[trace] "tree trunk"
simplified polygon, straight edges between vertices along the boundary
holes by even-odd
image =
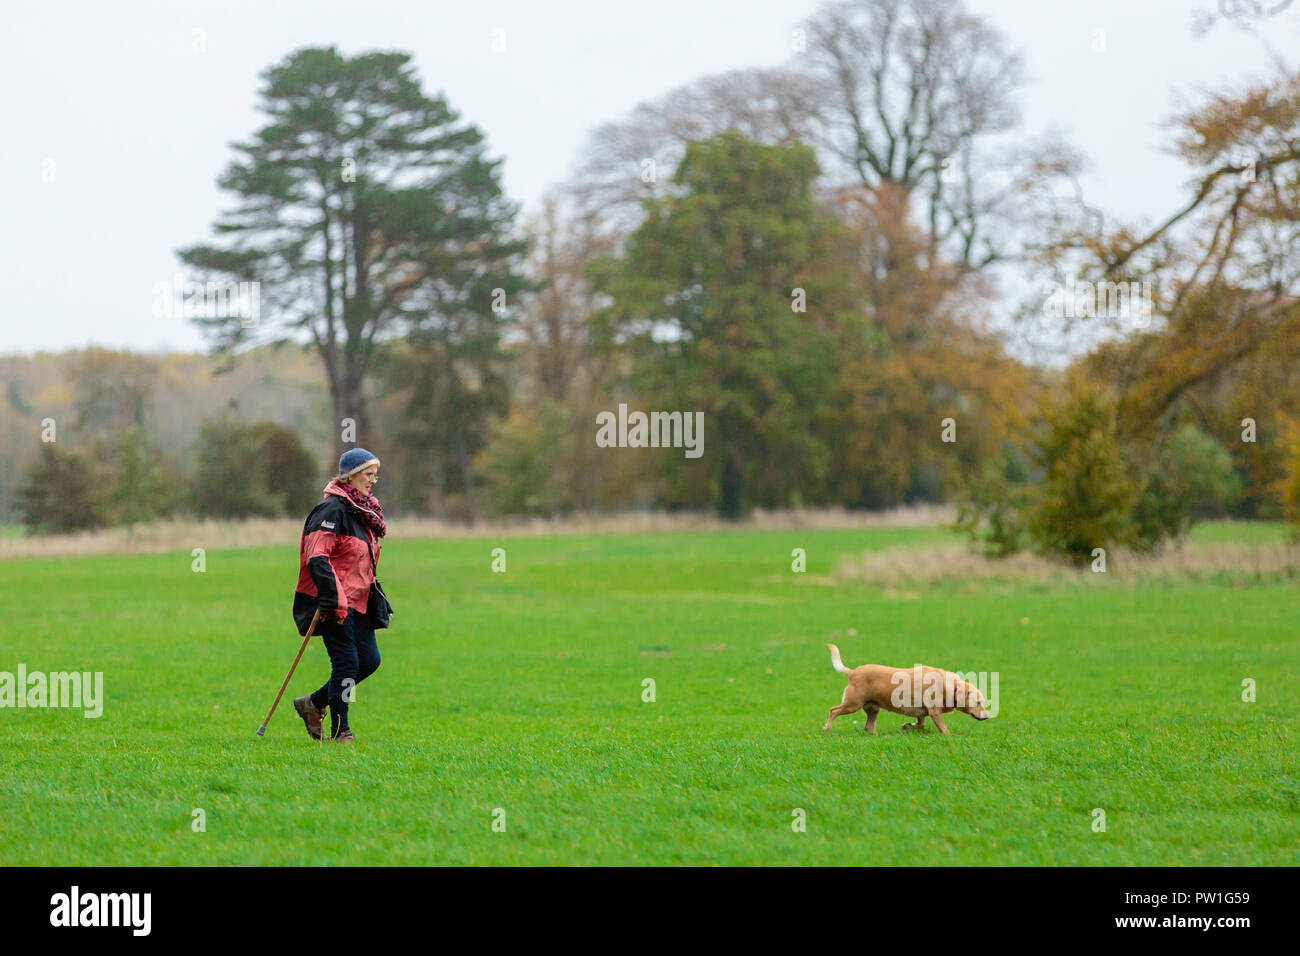
[[[362,390],[362,372],[358,369],[341,371],[330,367],[327,362],[327,374],[329,381],[334,420],[332,424],[332,439],[337,445],[350,444],[356,447],[362,447],[378,454],[371,444],[374,438],[370,433],[369,423],[366,415]],[[346,443],[342,440],[345,419],[351,419],[355,424],[353,442]]]
[[[479,514],[479,504],[476,493],[471,465],[467,452],[463,430],[457,430],[457,452],[466,494],[472,507],[471,525]]]
[[[727,453],[724,461],[720,484],[720,493],[718,509],[721,517],[730,520],[736,520],[741,517],[743,506],[743,469],[739,447],[735,443],[729,443]]]

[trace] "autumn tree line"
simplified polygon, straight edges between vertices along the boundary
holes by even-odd
[[[886,508],[912,502],[956,502],[961,526],[990,554],[1030,548],[1084,562],[1096,547],[1158,548],[1204,517],[1300,518],[1300,243],[1300,77],[1283,71],[1210,96],[1174,119],[1170,141],[1190,180],[1185,201],[1155,225],[1122,221],[1077,183],[1086,156],[1066,141],[1032,139],[1019,126],[1022,59],[989,24],[950,1],[843,0],[826,4],[794,35],[788,64],[705,77],[594,131],[572,175],[528,218],[505,195],[480,131],[422,85],[408,54],[304,48],[264,71],[260,105],[267,121],[235,150],[219,184],[232,201],[208,240],[178,251],[198,281],[259,283],[260,316],[196,315],[215,352],[237,363],[250,346],[268,343],[311,351],[328,388],[334,449],[308,449],[281,425],[216,418],[196,440],[214,452],[167,486],[191,490],[174,508],[227,515],[301,511],[318,491],[321,463],[353,440],[382,458],[386,509],[462,519],[634,508],[709,509],[736,519],[756,508]],[[703,413],[706,453],[692,460],[676,449],[602,448],[595,441],[597,416],[618,407]],[[116,470],[116,521],[152,501],[148,435],[118,431],[94,460]],[[69,495],[67,451],[44,448],[22,498],[29,525],[40,528],[40,500]],[[1092,300],[1064,313],[1046,304],[1061,288],[1098,290],[1120,284],[1145,294],[1118,312]],[[220,449],[252,443],[275,467],[222,475]],[[1019,345],[1033,337],[1070,361],[1030,362]],[[1043,293],[1007,306],[1009,276],[1027,278]]]

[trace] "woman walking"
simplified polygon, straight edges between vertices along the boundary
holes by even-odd
[[[312,694],[296,699],[293,704],[313,739],[322,740],[324,710],[328,707],[330,716],[329,740],[351,744],[354,739],[348,720],[348,706],[353,698],[353,687],[376,671],[381,661],[374,630],[387,627],[392,609],[374,575],[386,527],[379,501],[370,492],[377,481],[380,461],[365,449],[355,448],[341,455],[337,476],[325,486],[323,499],[306,518],[300,545],[300,570],[292,612],[300,634],[305,636],[317,609],[322,615],[316,631],[321,635],[331,663],[330,679]]]

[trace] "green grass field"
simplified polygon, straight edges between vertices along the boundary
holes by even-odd
[[[0,671],[103,671],[106,704],[99,720],[64,709],[0,709],[0,865],[290,864],[849,864],[1294,865],[1300,857],[1300,780],[1296,759],[1299,590],[1287,585],[981,589],[936,587],[898,594],[828,579],[838,560],[866,549],[947,539],[938,528],[391,541],[380,574],[397,610],[393,629],[380,633],[383,667],[357,689],[352,749],[310,741],[289,700],[323,683],[329,666],[319,640],[308,650],[264,739],[254,735],[299,644],[288,612],[297,571],[297,547],[208,552],[205,573],[193,573],[190,553],[3,561]],[[861,712],[820,731],[844,684],[824,648],[834,631],[847,663],[926,664],[999,674],[998,717],[983,723],[952,713],[949,736],[900,732],[904,717],[882,713],[877,736],[863,735]],[[792,548],[807,549],[808,575],[790,573]],[[507,572],[490,572],[494,546],[507,549]],[[1257,682],[1257,702],[1241,701],[1243,678]],[[1106,832],[1093,832],[1094,807],[1106,811]],[[642,702],[644,679],[655,680],[656,702]],[[1205,528],[1209,538],[1262,532]],[[792,830],[795,809],[806,811],[806,831]],[[193,831],[194,809],[205,811],[206,831]],[[492,829],[496,808],[504,810],[505,832]]]

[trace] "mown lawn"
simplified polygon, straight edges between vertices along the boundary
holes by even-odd
[[[380,634],[384,666],[358,689],[351,720],[359,742],[351,749],[310,741],[288,700],[323,683],[328,665],[319,641],[308,651],[264,739],[254,735],[299,644],[288,612],[297,569],[296,540],[278,548],[207,552],[205,573],[192,572],[190,553],[0,562],[0,671],[103,671],[106,702],[99,720],[58,709],[0,709],[0,865],[175,864],[1087,864],[1295,864],[1300,844],[1296,687],[1300,593],[1289,585],[960,589],[886,593],[863,583],[831,583],[835,563],[862,550],[945,540],[939,529],[864,531],[747,531],[570,537],[391,541],[380,574],[397,610],[393,629]],[[823,645],[835,634],[847,663],[925,664],[998,674],[998,717],[983,724],[953,713],[948,736],[899,732],[904,718],[883,713],[876,737],[864,736],[860,712],[820,731],[843,686]],[[1220,525],[1206,540],[1269,538],[1274,532]],[[794,547],[807,549],[807,575],[790,572]],[[495,546],[506,548],[507,572],[490,571]],[[1245,678],[1255,680],[1257,702],[1241,701]],[[1094,809],[1105,811],[1106,832],[1093,831]],[[655,702],[642,701],[644,680],[655,681]],[[796,809],[807,814],[804,832],[792,829]],[[195,809],[204,810],[206,830],[192,829]]]

